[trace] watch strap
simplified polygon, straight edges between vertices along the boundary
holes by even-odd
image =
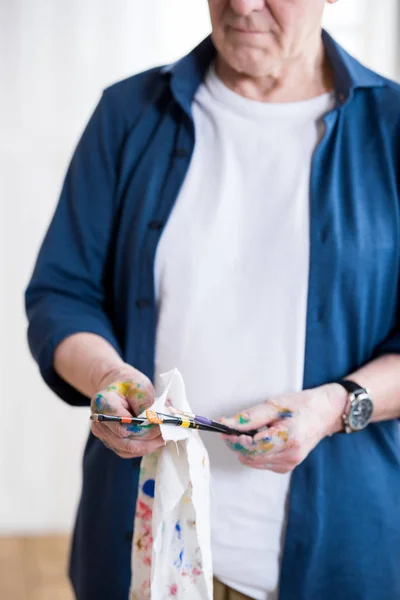
[[[351,380],[346,379],[342,379],[337,381],[337,383],[344,387],[347,391],[350,394],[354,394],[357,392],[365,392],[365,390],[363,387]]]

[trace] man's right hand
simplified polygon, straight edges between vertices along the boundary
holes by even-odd
[[[143,374],[132,367],[126,367],[108,374],[100,383],[100,390],[92,397],[91,406],[92,413],[99,413],[123,416],[137,416],[154,403],[155,392],[151,381]],[[91,425],[92,433],[104,443],[106,447],[110,449],[123,458],[131,458],[140,457],[151,453],[164,445],[164,441],[161,435],[159,427],[154,425],[142,426],[115,423],[97,422],[93,421]]]

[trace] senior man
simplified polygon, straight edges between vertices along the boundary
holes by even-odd
[[[243,436],[224,440],[205,434],[213,472],[212,535],[216,599],[251,598],[258,600],[377,600],[400,598],[400,451],[398,419],[400,415],[399,241],[400,87],[360,65],[321,29],[324,0],[209,0],[213,35],[175,65],[149,70],[106,89],[73,157],[58,207],[45,239],[26,295],[31,348],[47,384],[71,405],[89,405],[89,399],[112,383],[130,381],[122,395],[104,390],[102,406],[92,404],[93,410],[125,415],[136,414],[153,401],[159,374],[177,366],[182,373],[193,410],[216,418],[224,416],[243,429]],[[163,445],[157,427],[141,437],[127,427],[94,423],[85,452],[83,487],[72,549],[71,576],[78,600],[126,600],[129,588],[132,526],[141,457]],[[252,439],[244,433],[256,427],[261,432]]]

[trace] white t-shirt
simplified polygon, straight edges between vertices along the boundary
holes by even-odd
[[[155,277],[158,317],[156,352],[156,376],[175,367],[180,370],[185,381],[188,401],[195,413],[213,418],[232,415],[277,394],[302,390],[309,266],[309,189],[311,158],[320,136],[321,117],[333,105],[330,93],[307,101],[284,104],[256,102],[238,95],[227,88],[211,68],[193,101],[196,142],[190,167],[158,247],[155,268]],[[290,476],[242,466],[216,433],[203,433],[203,439],[210,454],[212,483],[211,506],[212,546],[215,577],[256,600],[270,600],[276,596]]]

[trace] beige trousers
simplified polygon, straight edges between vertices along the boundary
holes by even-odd
[[[250,600],[250,598],[230,588],[218,581],[218,580],[214,579],[214,600]]]

